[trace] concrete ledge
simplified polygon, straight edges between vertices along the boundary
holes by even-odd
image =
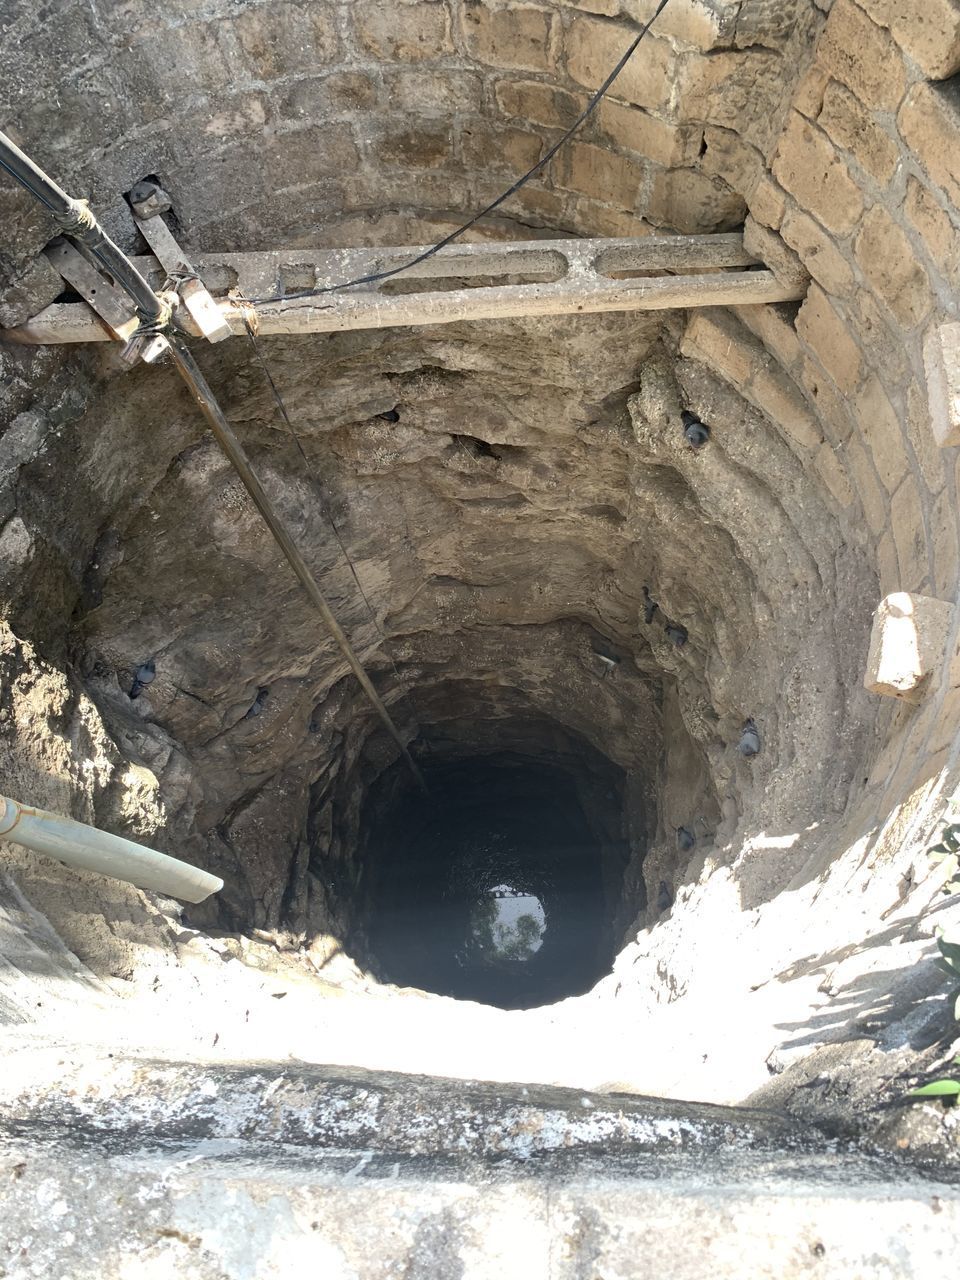
[[[955,608],[951,602],[904,592],[896,592],[885,597],[875,611],[864,684],[869,692],[915,702],[922,698],[931,673],[942,665]]]
[[[282,1280],[295,1276],[340,1280],[380,1280],[387,1275],[419,1280],[701,1280],[705,1275],[721,1280],[881,1280],[912,1275],[930,1280],[953,1273],[960,1222],[960,1195],[955,1187],[838,1150],[811,1161],[767,1153],[734,1163],[719,1156],[686,1157],[666,1168],[654,1158],[558,1152],[530,1160],[410,1159],[363,1150],[310,1150],[232,1140],[199,1140],[118,1148],[108,1132],[88,1142],[12,1138],[0,1156],[0,1264],[8,1277],[69,1277],[73,1280],[170,1280]]]
[[[811,277],[796,253],[786,245],[779,235],[765,227],[748,214],[744,222],[743,241],[744,249],[766,265],[781,282],[797,289],[800,297],[809,285]]]
[[[73,1138],[109,1132],[120,1145],[157,1141],[242,1139],[315,1148],[378,1151],[392,1158],[528,1158],[556,1151],[571,1153],[602,1149],[606,1156],[645,1152],[671,1157],[680,1152],[789,1151],[822,1148],[823,1138],[770,1111],[624,1095],[601,1095],[550,1086],[495,1085],[307,1064],[194,1064],[131,1059],[89,1062],[72,1070],[63,1065],[63,1054],[27,1054],[0,1084],[0,1142],[29,1115],[31,1127]]]
[[[932,326],[925,337],[923,352],[927,383],[928,405],[933,433],[938,446],[943,447],[960,445],[960,323],[942,323]]]
[[[705,1275],[763,1280],[885,1280],[892,1275],[951,1275],[960,1225],[959,1189],[888,1158],[881,1160],[776,1113],[543,1087],[482,1084],[282,1062],[242,1066],[90,1057],[64,1072],[62,1050],[39,1047],[0,1080],[0,1275],[88,1280],[279,1280],[299,1274],[333,1280],[379,1280],[390,1274],[417,1280],[615,1280],[698,1280]]]

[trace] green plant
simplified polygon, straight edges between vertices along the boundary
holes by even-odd
[[[946,939],[942,929],[938,931],[937,945],[941,954],[937,962],[941,969],[956,981],[960,982],[960,943]],[[960,1022],[960,985],[954,993],[954,1018]]]
[[[942,888],[943,893],[960,892],[960,822],[951,822],[944,825],[939,843],[930,847],[928,851],[933,860],[944,864],[949,877]],[[909,1099],[941,1098],[946,1105],[955,1105],[960,1099],[960,1079],[940,1078],[913,1090],[905,1096]],[[948,939],[941,928],[936,939],[940,955],[936,963],[955,981],[960,983],[960,943]],[[953,992],[953,1015],[955,1020],[960,1021],[960,985]],[[954,1061],[953,1065],[960,1066],[960,1055]]]
[[[960,891],[960,823],[948,823],[943,828],[941,841],[927,850],[933,861],[943,864],[949,876],[941,891],[946,894]]]
[[[940,1098],[947,1105],[955,1105],[960,1098],[960,1080],[948,1078],[941,1078],[913,1090],[905,1096],[910,1099]],[[960,981],[960,943],[948,940],[940,929],[937,939],[937,945],[941,955],[936,962],[951,978]],[[960,985],[953,993],[954,1004],[953,1013],[956,1020],[960,1021]],[[954,1065],[960,1066],[960,1055],[954,1061]]]
[[[908,1099],[942,1098],[946,1105],[954,1105],[960,1097],[960,1081],[943,1077],[911,1091],[906,1095]],[[960,1065],[960,1055],[954,1061],[954,1065]]]

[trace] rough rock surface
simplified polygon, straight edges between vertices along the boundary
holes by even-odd
[[[367,931],[374,887],[363,857],[404,801],[404,769],[169,367],[127,369],[113,349],[34,350],[0,342],[0,789],[198,862],[226,879],[222,895],[183,915],[146,895],[0,847],[0,1019],[28,1042],[91,1054],[109,1076],[105,1054],[289,1060],[776,1106],[923,1160],[956,1158],[955,1112],[900,1104],[911,1082],[945,1071],[957,1046],[946,981],[934,965],[936,927],[956,928],[957,907],[926,855],[958,779],[957,453],[932,431],[923,350],[932,328],[957,318],[960,253],[954,5],[675,0],[591,122],[542,175],[472,234],[487,237],[705,232],[740,224],[776,269],[812,278],[802,303],[728,310],[478,323],[262,342],[299,438],[292,440],[245,340],[196,353],[415,755],[436,765],[497,757],[560,769],[599,842],[611,967],[588,994],[517,1014],[392,987]],[[152,173],[174,197],[173,228],[189,250],[419,243],[473,213],[557,140],[650,9],[620,0],[267,4],[244,1],[173,9],[75,4],[39,25],[32,5],[10,4],[0,62],[3,124],[75,194],[89,194],[125,248],[139,248],[123,192]],[[881,598],[899,592],[940,602],[953,627],[915,705],[872,696],[863,689],[871,618]],[[21,194],[3,187],[2,325],[18,324],[61,290],[36,255],[54,229]],[[680,429],[683,409],[710,425],[708,445],[691,450]],[[131,699],[134,672],[152,658],[157,679]],[[736,750],[746,720],[756,723],[760,753]]]

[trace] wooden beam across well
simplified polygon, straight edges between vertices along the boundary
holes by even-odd
[[[282,251],[194,256],[193,265],[212,295],[237,290],[254,303],[260,334],[300,334],[398,326],[418,326],[500,318],[749,305],[794,300],[804,295],[803,283],[780,279],[745,251],[740,234],[703,236],[653,236],[636,239],[574,239],[454,245],[392,279],[304,299],[281,297],[392,269],[423,253],[422,247]],[[109,340],[102,324],[83,303],[54,304],[23,325],[2,332],[7,339],[34,344]],[[214,299],[222,319],[235,335],[244,333],[243,311],[236,301],[223,296]],[[133,261],[154,287],[160,287],[166,273],[158,259],[146,255]],[[200,332],[184,307],[177,319],[191,332]]]

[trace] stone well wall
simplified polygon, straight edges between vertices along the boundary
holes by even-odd
[[[738,332],[726,317],[696,318],[683,341],[753,400],[758,394],[756,383],[743,380],[758,338],[814,413],[823,444],[808,430],[797,441],[841,506],[859,505],[873,547],[880,596],[901,589],[953,602],[957,585],[956,456],[952,448],[938,448],[930,413],[923,347],[926,335],[957,314],[959,190],[949,160],[960,119],[955,77],[960,68],[960,21],[953,4],[918,6],[836,2],[794,95],[782,133],[769,155],[770,170],[749,198],[751,218],[780,234],[813,277],[810,290],[794,319],[775,307],[740,314]],[[889,710],[884,750],[873,771],[887,802],[904,799],[922,779],[935,778],[951,758],[957,712],[956,671],[938,670],[922,711]]]
[[[410,217],[423,217],[426,237],[452,216],[475,212],[536,161],[574,119],[653,9],[648,3],[485,4],[458,0],[394,0],[376,5],[313,2],[189,4],[168,12],[147,4],[61,5],[39,29],[31,5],[12,5],[4,54],[2,107],[6,127],[67,184],[87,192],[111,228],[130,244],[135,233],[121,194],[147,173],[156,173],[173,196],[188,248],[266,247],[297,242],[336,244],[409,242]],[[506,217],[538,230],[594,235],[641,235],[649,225],[693,232],[737,226],[763,172],[802,55],[823,17],[814,6],[673,1],[596,114],[550,167],[503,208]],[[15,219],[3,250],[12,273],[23,272],[49,231],[29,202],[7,191],[3,215]],[[13,293],[1,318],[8,325],[25,307]],[[44,288],[35,270],[29,288]]]
[[[686,1087],[741,1097],[770,1053],[777,1071],[870,1017],[907,1018],[916,992],[907,977],[893,1002],[864,983],[856,957],[887,958],[889,920],[921,918],[935,888],[924,851],[956,776],[958,543],[955,446],[936,443],[928,382],[932,334],[957,315],[960,22],[953,0],[814,4],[674,0],[594,118],[543,174],[475,234],[497,237],[705,232],[745,225],[745,242],[776,270],[810,275],[802,304],[567,321],[534,320],[264,342],[307,454],[306,465],[276,420],[269,392],[239,340],[198,354],[410,740],[452,756],[492,740],[559,758],[579,738],[627,777],[621,834],[632,850],[617,915],[624,947],[597,1000],[629,997],[655,1042],[698,1064]],[[14,683],[58,670],[74,694],[55,710],[21,697],[1,730],[18,778],[38,777],[38,797],[151,838],[225,875],[222,915],[196,913],[195,924],[291,928],[341,944],[361,935],[362,868],[355,861],[367,793],[395,759],[168,369],[121,370],[112,352],[27,352],[4,345],[0,586],[12,630],[41,654],[11,645]],[[637,30],[651,4],[369,3],[365,4],[61,5],[41,27],[28,7],[13,16],[2,56],[5,126],[74,193],[88,193],[125,246],[137,247],[122,193],[150,173],[173,195],[177,232],[188,249],[419,242],[484,205],[556,140]],[[944,605],[941,653],[907,699],[884,699],[864,689],[874,608],[891,592]],[[21,195],[3,189],[6,325],[32,313],[61,289],[35,257],[52,230]],[[722,997],[741,1027],[742,1058],[702,1067],[693,1027]],[[690,636],[681,650],[643,621],[644,585]],[[713,427],[708,450],[686,450],[676,424],[689,407]],[[131,671],[149,654],[158,656],[158,680],[138,702],[128,696]],[[107,765],[92,783],[79,709],[92,717]],[[734,747],[745,716],[758,720],[764,751],[750,764]],[[371,621],[324,513],[332,512],[376,615]],[[708,834],[681,857],[674,828],[699,817]],[[600,677],[604,646],[620,660],[617,678]],[[839,968],[824,989],[815,959]],[[675,901],[656,908],[661,880]]]

